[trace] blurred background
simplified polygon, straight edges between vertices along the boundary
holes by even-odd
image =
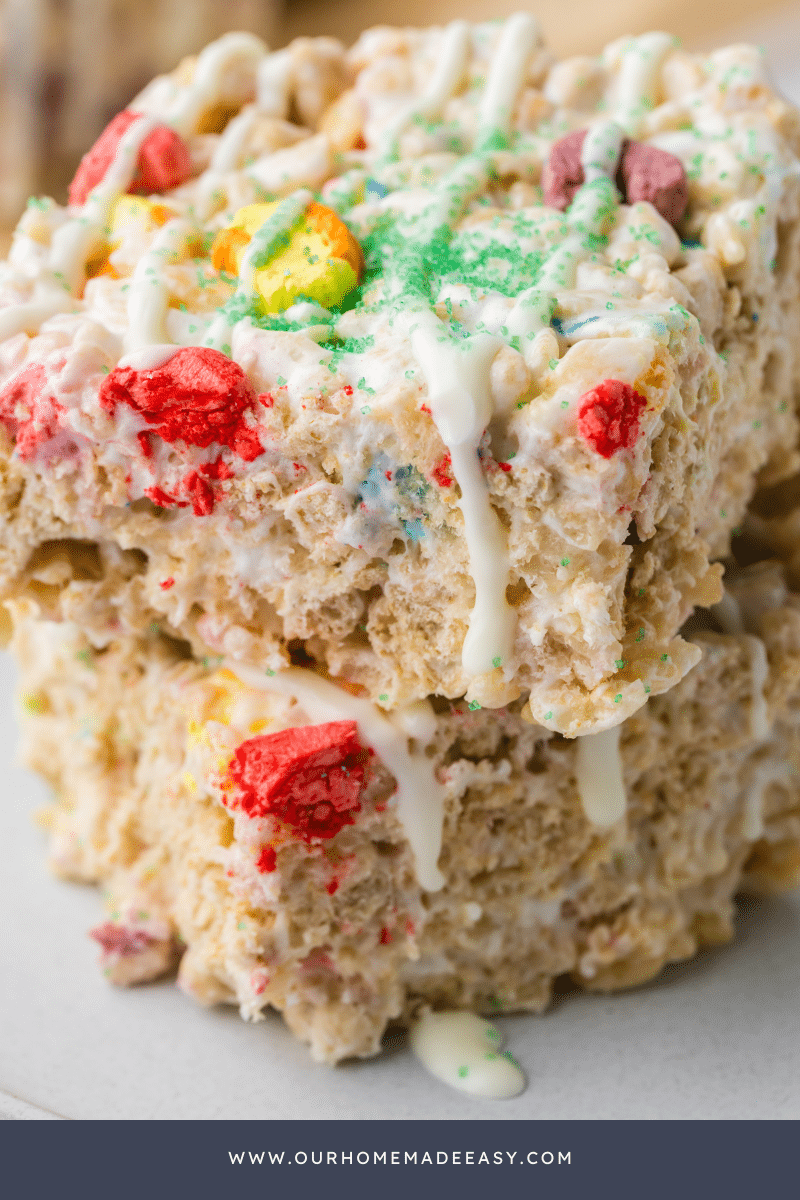
[[[550,45],[557,54],[592,53],[617,36],[659,28],[677,34],[688,48],[703,49],[729,41],[752,41],[764,45],[781,88],[800,104],[800,0],[625,0],[603,5],[596,0],[401,0],[0,0],[0,250],[29,194],[48,193],[62,201],[79,158],[107,123],[155,74],[171,70],[183,56],[192,53],[227,29],[246,29],[258,33],[274,48],[300,35],[330,34],[350,44],[361,29],[378,23],[424,25],[444,22],[458,16],[480,21],[526,8],[538,16]]]

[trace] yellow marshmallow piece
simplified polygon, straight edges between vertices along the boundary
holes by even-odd
[[[128,195],[124,195],[116,201],[111,210],[104,245],[87,263],[86,268],[87,279],[103,274],[119,279],[119,272],[109,257],[121,244],[125,234],[136,226],[143,235],[150,235],[172,217],[176,215],[170,208],[142,197]]]
[[[254,285],[265,313],[278,313],[303,300],[315,301],[325,308],[337,307],[359,281],[363,262],[359,244],[334,211],[313,201],[288,234],[288,243],[263,267],[254,272]],[[254,234],[277,209],[278,202],[245,206],[235,214],[232,224],[217,235],[212,250],[212,262],[217,269],[238,275],[246,248]]]
[[[145,229],[150,231],[165,224],[167,220],[176,215],[174,211],[163,205],[142,197],[130,195],[123,195],[115,203],[112,208],[109,222],[108,241],[112,248],[119,243],[125,230],[134,224],[139,224]]]

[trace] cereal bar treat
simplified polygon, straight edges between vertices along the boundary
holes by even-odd
[[[797,113],[769,89],[758,52],[744,46],[693,57],[662,33],[616,42],[598,57],[552,62],[529,15],[422,31],[371,29],[348,51],[331,38],[301,39],[273,54],[254,36],[231,33],[150,86],[114,119],[80,164],[65,207],[43,198],[30,202],[0,276],[0,596],[32,599],[46,618],[74,622],[97,651],[160,633],[189,643],[196,660],[218,655],[263,673],[310,663],[390,712],[431,695],[500,711],[570,737],[608,730],[678,683],[701,655],[678,631],[694,606],[720,599],[719,565],[757,482],[775,486],[797,468],[795,402],[800,240]]]
[[[681,683],[605,735],[571,740],[521,720],[520,701],[492,712],[438,698],[398,709],[390,720],[375,706],[301,666],[271,677],[240,666],[204,666],[163,634],[121,638],[98,650],[74,625],[37,620],[30,601],[15,602],[15,651],[22,666],[26,761],[52,782],[57,797],[48,815],[52,867],[65,877],[103,883],[109,915],[93,931],[107,975],[118,984],[152,979],[178,964],[178,984],[203,1003],[234,1003],[251,1020],[273,1005],[319,1060],[373,1054],[388,1021],[408,1020],[423,1004],[491,1013],[544,1008],[556,976],[569,975],[586,988],[608,990],[644,982],[670,962],[730,937],[736,890],[790,887],[800,875],[800,600],[789,595],[778,564],[751,567],[732,582],[722,607],[696,621],[692,642],[703,658]]]

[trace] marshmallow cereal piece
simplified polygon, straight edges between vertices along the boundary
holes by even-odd
[[[338,307],[346,296],[358,283],[363,265],[360,247],[340,218],[328,207],[312,202],[286,238],[284,245],[254,276],[255,288],[265,312],[272,313],[283,311],[302,299],[314,301],[325,308]],[[248,205],[237,212],[231,225],[217,236],[212,251],[212,261],[217,268],[238,276],[244,252],[254,234],[272,215],[279,205],[274,203]]]
[[[181,137],[165,125],[157,125],[146,138],[139,149],[136,172],[128,190],[132,193],[150,193],[167,191],[186,181],[191,176],[191,164],[188,146]],[[83,206],[92,190],[102,181],[115,158],[120,141],[132,124],[140,119],[141,114],[124,109],[109,124],[81,161],[69,189],[69,203],[74,206]]]

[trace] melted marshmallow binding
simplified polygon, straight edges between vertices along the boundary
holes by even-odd
[[[113,917],[94,932],[113,980],[131,983],[179,967],[180,982],[203,1001],[235,1001],[249,1018],[272,1004],[323,1060],[374,1052],[387,1020],[408,1018],[424,1003],[479,1009],[542,1008],[559,974],[600,989],[637,982],[731,930],[732,897],[743,879],[793,878],[796,794],[779,744],[794,735],[798,608],[776,566],[741,574],[776,604],[740,601],[741,578],[722,591],[723,563],[743,526],[793,571],[792,478],[800,465],[796,403],[800,306],[799,115],[769,88],[759,52],[744,45],[696,57],[661,33],[615,42],[598,57],[553,62],[529,15],[428,30],[371,29],[348,51],[332,38],[301,39],[274,53],[249,34],[229,34],[131,100],[81,161],[66,206],[32,199],[0,272],[0,597],[10,615],[30,721],[27,756],[55,785],[53,864],[62,874],[105,883]]]

